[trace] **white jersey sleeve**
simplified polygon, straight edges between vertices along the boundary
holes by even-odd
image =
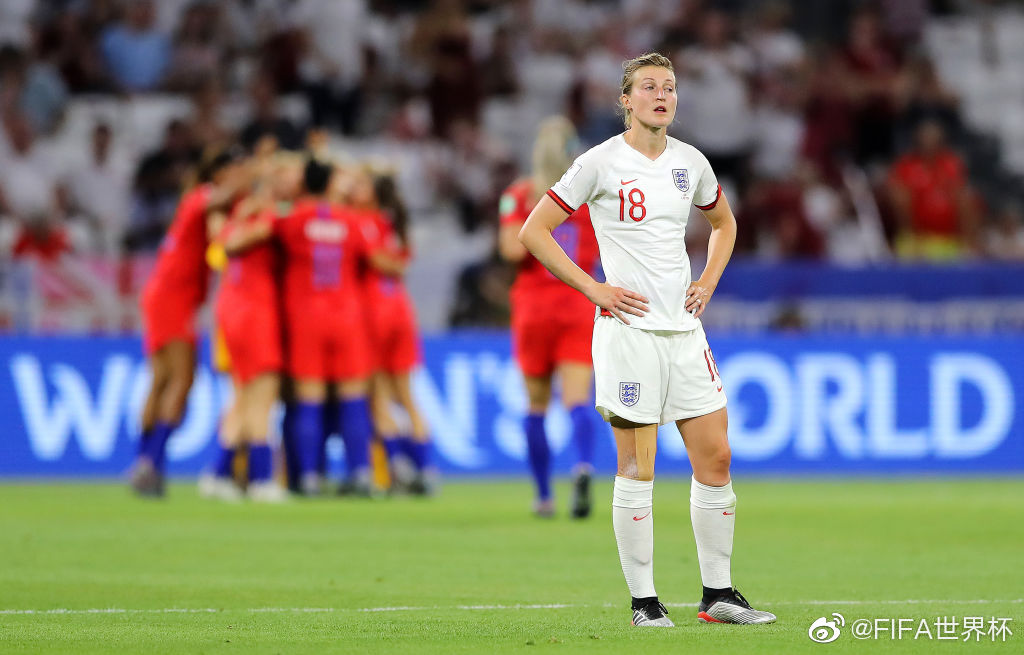
[[[588,203],[593,199],[596,189],[598,177],[598,168],[595,164],[593,157],[588,157],[588,152],[576,159],[561,178],[551,187],[548,194],[561,208],[569,213],[573,212],[581,206]]]
[[[716,206],[721,195],[721,187],[712,169],[710,163],[704,155],[698,151],[695,151],[701,163],[703,170],[698,172],[698,182],[694,191],[693,198],[693,203],[696,208],[705,211],[712,209]]]

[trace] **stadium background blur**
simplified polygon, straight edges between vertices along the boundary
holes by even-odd
[[[310,125],[328,128],[332,154],[395,169],[412,217],[419,257],[409,278],[424,329],[506,325],[509,270],[493,257],[498,195],[526,167],[538,120],[554,112],[567,114],[579,128],[581,151],[620,131],[615,109],[621,60],[645,48],[670,53],[679,69],[680,112],[672,133],[708,153],[743,224],[736,256],[768,263],[798,259],[848,266],[924,257],[951,262],[1024,261],[1021,175],[1024,171],[1024,76],[1019,65],[1024,19],[1014,3],[909,0],[886,2],[662,2],[651,0],[616,2],[528,2],[200,1],[14,0],[3,3],[0,66],[2,97],[0,240],[4,273],[0,324],[14,332],[130,332],[139,328],[135,298],[189,172],[205,145],[239,142],[251,147],[261,133],[274,133],[284,147],[301,148]],[[965,172],[963,201],[944,242],[918,252],[903,239],[905,221],[891,193],[901,159],[914,156],[914,129],[926,117],[939,122]],[[691,256],[699,259],[706,237],[695,220],[689,236]],[[925,215],[910,222],[913,227],[949,220]],[[740,320],[711,314],[710,323]]]
[[[497,212],[501,190],[528,169],[532,139],[542,117],[563,112],[578,126],[580,152],[622,129],[616,106],[622,59],[652,47],[672,55],[678,68],[680,108],[672,133],[708,154],[741,224],[736,255],[704,319],[732,381],[738,460],[770,461],[785,448],[816,470],[834,450],[855,467],[958,468],[941,439],[976,439],[965,451],[1020,469],[1021,436],[1012,366],[998,365],[993,379],[988,351],[1013,364],[1024,322],[1024,185],[1024,13],[1016,3],[907,0],[884,2],[458,1],[419,2],[14,0],[2,3],[0,66],[0,319],[7,370],[0,400],[19,421],[2,473],[119,474],[129,451],[146,370],[137,363],[138,295],[193,165],[207,146],[254,143],[269,133],[285,148],[304,149],[312,127],[318,147],[337,159],[393,171],[409,211],[415,256],[406,279],[427,345],[418,391],[434,430],[443,468],[454,470],[516,470],[523,451],[517,418],[524,402],[507,349],[508,289],[515,271],[496,256]],[[218,380],[204,369],[197,380],[191,412],[170,456],[180,472],[194,473],[211,438],[223,396]],[[874,433],[898,437],[916,423],[913,439],[867,464],[857,460]],[[688,228],[688,248],[696,271],[707,243],[706,223],[696,213]],[[982,354],[980,362],[936,363],[933,355],[962,345]],[[944,393],[968,386],[946,415],[927,409]],[[565,422],[556,410],[550,428],[561,451]],[[974,388],[949,366],[972,369]],[[850,429],[835,417],[851,402]],[[757,355],[771,352],[775,366],[757,366]],[[60,376],[61,365],[77,371],[74,382]],[[673,439],[668,450],[682,461],[682,447]],[[826,359],[804,361],[816,348]],[[209,302],[200,323],[209,328]]]
[[[515,651],[530,646],[617,653],[637,639],[622,623],[622,584],[607,523],[609,484],[598,482],[592,521],[539,523],[529,516],[521,419],[526,403],[508,339],[508,289],[515,272],[495,255],[499,193],[529,166],[530,146],[541,118],[562,112],[578,127],[580,152],[622,129],[615,108],[623,59],[654,48],[674,58],[679,85],[679,112],[671,133],[707,153],[739,218],[737,251],[703,319],[729,394],[734,471],[744,513],[734,566],[746,594],[780,614],[780,624],[756,633],[700,630],[685,623],[686,590],[700,589],[685,517],[688,467],[680,439],[667,429],[659,442],[659,584],[680,627],[672,634],[645,635],[647,652],[677,651],[680,639],[735,652],[803,652],[810,622],[837,609],[850,616],[994,615],[1023,620],[1019,590],[1024,371],[1024,11],[1017,2],[966,0],[720,0],[438,0],[3,0],[0,4],[0,439],[1,645],[15,652],[209,652],[232,645],[256,652]],[[140,347],[138,297],[192,167],[207,145],[252,144],[270,133],[286,148],[305,149],[309,127],[324,127],[330,156],[394,171],[410,214],[414,260],[406,277],[424,336],[424,364],[415,382],[448,486],[430,503],[292,503],[282,508],[210,505],[197,499],[190,480],[210,459],[229,384],[210,369],[207,344],[183,424],[169,444],[170,472],[186,478],[162,505],[138,503],[123,488],[149,377]],[[557,474],[571,465],[567,414],[554,405],[547,420]],[[938,174],[929,176],[918,136],[922,121],[950,145]],[[689,252],[698,271],[707,236],[699,212],[688,226]],[[598,445],[598,473],[615,470],[610,432]],[[861,653],[846,634],[829,648]],[[931,644],[903,644],[908,652],[930,652]]]

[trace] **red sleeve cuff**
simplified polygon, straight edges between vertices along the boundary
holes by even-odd
[[[551,189],[547,190],[547,195],[558,205],[565,211],[569,214],[575,213],[573,212],[577,211],[562,199]]]
[[[700,205],[694,204],[697,208],[703,211],[710,210],[716,206],[722,194],[722,190],[720,185],[718,185],[715,198],[712,202],[706,205]]]

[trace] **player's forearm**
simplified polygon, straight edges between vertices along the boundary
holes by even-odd
[[[369,261],[373,268],[382,273],[387,275],[400,276],[404,275],[407,267],[407,263],[405,259],[397,256],[394,256],[383,250],[379,250],[370,255]]]
[[[707,262],[700,279],[705,286],[716,288],[730,259],[735,245],[737,232],[737,224],[730,211],[729,220],[723,220],[718,225],[713,226],[709,241]]]
[[[597,282],[573,262],[553,237],[552,232],[542,225],[532,223],[528,220],[519,233],[519,240],[525,248],[529,252],[557,278],[582,293],[587,294],[589,288]]]
[[[513,263],[517,263],[523,260],[527,254],[527,250],[520,241],[518,237],[521,227],[514,224],[510,224],[501,226],[498,239],[499,253],[504,260]]]
[[[272,231],[272,226],[269,221],[260,221],[260,222],[242,226],[229,231],[224,237],[222,244],[226,253],[232,255],[240,253],[270,238]]]

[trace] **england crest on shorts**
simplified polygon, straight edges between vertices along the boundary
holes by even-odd
[[[673,169],[672,172],[674,184],[679,190],[685,193],[689,188],[688,169]]]
[[[636,405],[639,399],[639,390],[640,384],[635,382],[620,382],[620,402],[625,406],[630,407]]]

